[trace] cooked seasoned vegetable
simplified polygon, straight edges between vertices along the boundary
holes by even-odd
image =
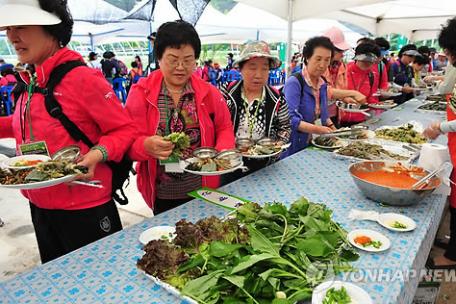
[[[331,220],[332,211],[321,204],[310,203],[306,198],[302,198],[292,204],[289,209],[281,203],[269,203],[262,207],[255,203],[245,203],[236,210],[234,218],[223,220],[213,217],[201,220],[194,224],[182,219],[176,225],[176,237],[172,242],[160,241],[153,241],[144,248],[146,252],[136,265],[147,273],[158,277],[180,290],[182,294],[190,297],[201,303],[279,303],[290,304],[311,298],[312,289],[326,279],[327,274],[353,270],[348,262],[357,260],[359,256],[348,243],[346,232],[336,223]]]
[[[351,303],[351,299],[346,290],[345,287],[341,287],[341,288],[337,290],[334,288],[329,289],[326,293],[325,297],[323,300],[322,304],[349,304]]]
[[[418,109],[422,110],[431,111],[446,111],[446,104],[438,101],[432,103],[428,103],[419,107]]]
[[[375,131],[377,137],[403,142],[409,143],[420,144],[424,143],[427,141],[425,137],[414,129],[412,124],[408,124],[395,128],[387,128]]]
[[[353,142],[346,146],[336,151],[337,154],[354,157],[367,160],[372,160],[387,159],[391,158],[397,160],[406,160],[407,157],[387,151],[380,145],[367,143],[357,141],[359,142]]]
[[[319,136],[314,139],[315,144],[325,147],[333,147],[340,146],[341,144],[341,142],[339,138],[335,137],[325,137]]]
[[[392,228],[401,229],[407,229],[407,226],[404,224],[398,221],[395,221],[391,226]]]
[[[174,132],[164,137],[165,140],[170,141],[174,144],[174,148],[170,158],[175,157],[179,158],[182,156],[182,152],[186,149],[190,147],[190,137],[183,132]]]

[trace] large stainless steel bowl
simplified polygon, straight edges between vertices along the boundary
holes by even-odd
[[[391,166],[395,162],[377,161],[362,161],[350,165],[349,170],[355,183],[365,196],[375,201],[394,206],[407,206],[416,204],[439,187],[441,183],[439,178],[435,177],[431,180],[430,185],[424,189],[417,190],[405,189],[383,186],[364,180],[357,176],[357,172],[370,172],[379,170],[387,166]]]

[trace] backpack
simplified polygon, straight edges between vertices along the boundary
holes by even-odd
[[[86,66],[82,61],[69,61],[54,68],[50,75],[46,88],[34,87],[34,92],[43,94],[45,97],[45,103],[46,109],[50,116],[59,120],[69,134],[74,140],[84,142],[91,149],[95,144],[91,142],[89,138],[63,113],[61,105],[59,104],[54,95],[54,89],[59,84],[66,74],[75,68],[81,66]],[[123,188],[126,181],[128,181],[126,186],[128,186],[129,180],[129,175],[130,171],[134,172],[132,168],[133,162],[126,156],[119,162],[107,161],[106,164],[112,169],[112,197],[114,201],[122,205],[128,204],[128,199],[125,194]]]

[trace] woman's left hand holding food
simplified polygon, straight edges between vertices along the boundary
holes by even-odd
[[[88,170],[87,174],[79,175],[77,179],[84,180],[89,180],[93,178],[94,176],[94,172],[97,165],[99,163],[103,161],[103,154],[100,150],[96,149],[92,149],[79,160],[78,163],[79,166],[83,166],[88,168]]]

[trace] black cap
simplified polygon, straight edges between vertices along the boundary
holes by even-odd
[[[89,53],[89,57],[99,56],[98,55],[97,53],[92,51],[92,52]]]

